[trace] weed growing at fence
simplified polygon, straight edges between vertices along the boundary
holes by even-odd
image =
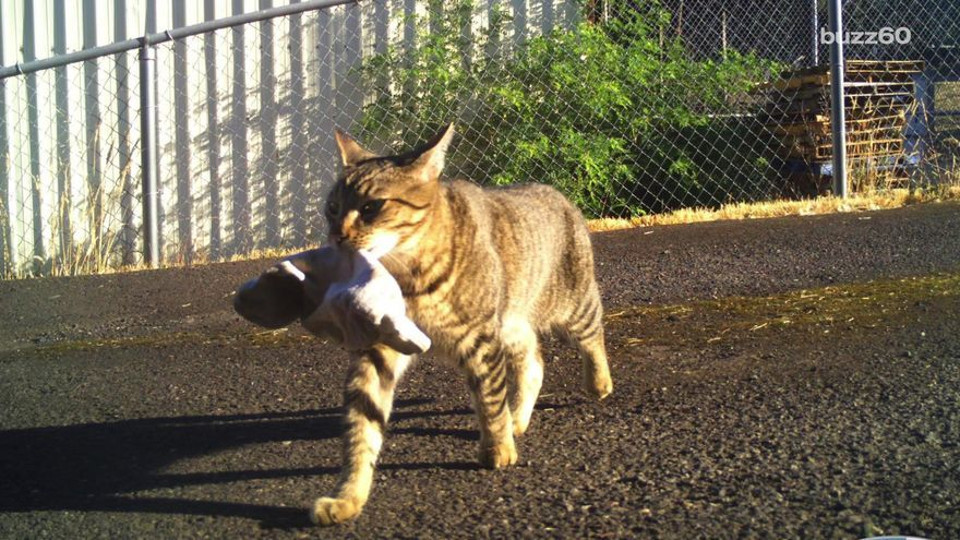
[[[618,10],[604,22],[583,22],[511,45],[504,32],[506,16],[496,10],[478,36],[466,38],[473,11],[471,0],[461,0],[432,20],[416,20],[418,46],[408,49],[394,47],[364,63],[363,74],[372,85],[379,81],[382,93],[364,108],[360,136],[376,138],[398,148],[414,144],[452,118],[459,118],[460,143],[450,161],[452,170],[480,183],[505,184],[534,181],[555,185],[589,216],[631,216],[691,205],[719,205],[732,197],[751,199],[767,196],[772,171],[769,143],[752,115],[716,115],[746,99],[756,84],[778,70],[776,63],[731,50],[721,59],[693,59],[681,38],[665,34],[671,15],[654,1]],[[744,158],[735,163],[720,156],[735,154]]]

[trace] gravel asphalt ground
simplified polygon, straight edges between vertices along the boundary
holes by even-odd
[[[256,261],[101,276],[0,282],[0,538],[386,537],[809,538],[852,538],[899,534],[941,540],[960,536],[960,204],[943,203],[866,213],[695,224],[597,233],[594,238],[616,392],[600,404],[579,393],[579,364],[572,349],[554,342],[545,347],[546,380],[530,432],[519,441],[520,465],[507,470],[485,471],[475,466],[475,427],[464,384],[454,370],[426,355],[402,382],[371,501],[357,521],[329,529],[313,528],[306,519],[306,504],[333,489],[338,468],[339,408],[345,353],[293,329],[265,333],[232,313],[231,292],[272,262]]]

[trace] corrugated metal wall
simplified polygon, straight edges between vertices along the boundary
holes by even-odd
[[[427,13],[429,2],[412,0],[377,0],[265,21],[160,45],[157,52],[161,211],[161,255],[167,263],[223,258],[254,249],[305,245],[319,240],[320,202],[333,177],[336,165],[332,132],[335,126],[350,128],[367,97],[355,70],[361,57],[383,51],[387,44],[409,42],[415,35],[404,16]],[[86,272],[141,261],[140,133],[138,55],[135,51],[0,81],[0,275]],[[0,0],[0,63],[5,66],[131,38],[158,31],[288,3],[284,0]],[[512,13],[515,36],[540,33],[543,28],[575,17],[573,2],[502,0],[498,5]],[[477,2],[477,25],[482,24],[496,0]]]

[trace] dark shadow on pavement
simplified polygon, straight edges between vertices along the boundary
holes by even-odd
[[[342,434],[342,411],[338,407],[328,409],[273,413],[155,418],[0,431],[0,478],[4,479],[4,488],[0,492],[0,512],[25,512],[45,510],[60,510],[203,515],[254,519],[267,528],[296,528],[310,525],[304,508],[158,497],[139,497],[125,494],[155,489],[253,480],[334,475],[340,470],[328,467],[177,473],[158,472],[178,461],[247,445],[296,440],[321,440],[337,438]],[[384,469],[416,470],[436,468],[473,471],[474,463],[403,463],[384,465]],[[425,436],[448,435],[472,440],[476,435],[469,430],[416,428],[410,427],[398,431]],[[403,419],[465,413],[470,411],[431,411],[399,414]],[[398,407],[423,405],[432,401],[416,399],[397,403]]]
[[[340,410],[335,408],[284,413],[139,419],[54,427],[0,431],[0,476],[5,479],[5,487],[0,495],[0,512],[62,509],[155,511],[159,508],[177,508],[177,513],[207,513],[198,507],[206,504],[208,509],[219,508],[232,516],[250,506],[227,503],[197,503],[197,509],[189,510],[194,501],[148,500],[120,497],[116,494],[166,487],[234,481],[248,479],[337,473],[333,470],[315,469],[301,470],[219,472],[188,474],[165,474],[156,472],[180,460],[246,445],[286,440],[318,440],[339,437],[342,431]]]
[[[431,437],[443,436],[452,437],[468,441],[475,441],[479,440],[479,432],[476,430],[458,429],[415,427],[407,427],[403,428],[393,428],[389,430],[389,434],[408,434],[416,436]]]
[[[474,461],[468,462],[464,461],[462,462],[442,462],[420,463],[396,463],[379,465],[378,468],[385,471],[394,470],[412,471],[423,470],[439,470],[462,471],[478,471],[483,469],[478,462]]]

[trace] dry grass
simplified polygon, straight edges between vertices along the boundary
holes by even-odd
[[[791,216],[800,216],[877,210],[895,208],[918,203],[960,199],[960,187],[952,187],[940,190],[918,191],[911,193],[905,189],[892,190],[882,193],[852,196],[846,199],[829,196],[797,201],[787,200],[753,203],[739,203],[722,206],[718,209],[702,208],[682,209],[670,213],[642,216],[630,219],[604,218],[591,220],[587,223],[591,231],[605,231],[647,226],[670,225],[733,219],[752,219]]]
[[[741,203],[726,205],[718,209],[699,208],[678,210],[670,213],[644,216],[631,219],[606,218],[591,220],[587,224],[593,232],[642,227],[737,219],[752,219],[800,215],[801,216],[848,212],[858,212],[901,207],[912,204],[950,200],[960,200],[960,185],[937,190],[908,192],[904,189],[850,197],[846,200],[835,197],[822,197],[799,201],[788,200],[754,203]],[[113,267],[105,260],[93,264],[81,257],[76,260],[68,260],[66,265],[54,269],[53,275],[109,274],[149,270],[149,266],[143,263]],[[297,248],[273,249],[260,249],[230,257],[227,262],[264,259],[275,260],[310,248],[306,246]],[[224,261],[210,260],[201,253],[196,256],[189,266],[195,266]],[[161,264],[159,268],[175,268],[184,266],[183,262],[169,261]],[[31,277],[26,275],[11,275],[4,279]]]
[[[296,253],[310,249],[314,246],[295,248],[272,248],[258,249],[240,254],[236,254],[224,259],[212,260],[201,255],[195,256],[190,264],[186,264],[181,261],[165,261],[160,263],[157,268],[162,269],[182,268],[188,266],[201,266],[214,263],[233,262],[264,259],[273,260],[279,260]],[[134,264],[115,267],[106,267],[96,272],[78,272],[78,274],[111,274],[144,271],[153,269],[147,263],[139,262]]]
[[[590,220],[587,226],[594,232],[660,225],[671,225],[721,220],[750,219],[790,216],[801,216],[897,208],[912,204],[950,200],[960,200],[960,186],[937,191],[915,191],[912,195],[906,190],[891,190],[884,193],[852,196],[845,200],[835,197],[822,197],[799,201],[788,200],[753,203],[738,203],[724,206],[718,209],[696,208],[678,210],[670,213],[645,216],[631,219],[606,218]],[[265,259],[279,259],[310,248],[306,246],[297,248],[268,248],[231,256],[226,262]],[[103,273],[138,271],[148,269],[145,263],[103,271]],[[210,261],[201,255],[194,258],[193,266],[225,261]],[[176,268],[184,265],[174,262],[161,264],[161,268]]]

